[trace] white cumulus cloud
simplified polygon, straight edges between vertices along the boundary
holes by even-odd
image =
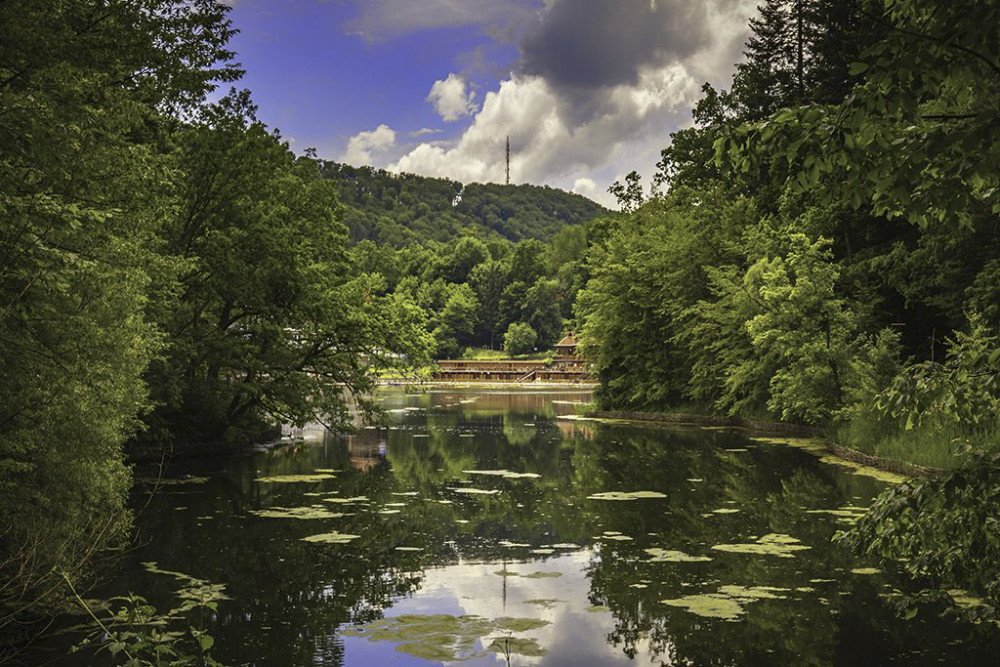
[[[489,92],[471,124],[455,142],[421,143],[400,158],[390,169],[469,182],[503,182],[505,175],[505,140],[511,136],[511,182],[544,183],[578,191],[605,203],[614,203],[596,184],[596,177],[612,179],[621,163],[651,170],[671,128],[682,123],[697,96],[698,84],[679,63],[643,73],[635,84],[616,86],[592,103],[592,107],[582,121],[573,104],[565,100],[540,76],[516,75],[500,84],[499,90]]]
[[[356,166],[373,165],[374,154],[382,152],[394,146],[396,139],[396,132],[383,123],[374,130],[361,132],[350,138],[345,152],[341,158],[343,162]]]
[[[576,178],[573,185],[572,192],[585,196],[592,197],[597,194],[597,184],[591,179],[586,177]]]
[[[467,84],[463,78],[451,72],[446,79],[436,81],[433,85],[427,98],[444,121],[454,121],[466,116],[472,115],[477,109],[474,101],[475,91],[467,91]]]

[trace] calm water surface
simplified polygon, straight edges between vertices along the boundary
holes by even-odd
[[[343,439],[330,437],[229,460],[170,469],[176,481],[156,494],[137,518],[141,545],[107,593],[132,590],[167,608],[185,581],[178,573],[226,587],[217,619],[209,623],[217,660],[236,665],[428,665],[464,660],[470,665],[753,665],[994,664],[999,646],[985,629],[949,623],[928,612],[904,622],[892,610],[895,582],[830,543],[831,535],[862,512],[886,482],[828,462],[803,449],[728,430],[650,427],[563,420],[588,393],[435,391],[419,394],[388,392],[383,397],[395,425]]]

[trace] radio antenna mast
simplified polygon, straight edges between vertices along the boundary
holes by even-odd
[[[509,135],[507,135],[506,142],[506,185],[510,185],[510,146]]]

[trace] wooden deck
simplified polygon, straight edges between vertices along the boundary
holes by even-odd
[[[439,369],[433,378],[438,381],[457,382],[529,383],[534,381],[577,383],[589,380],[589,374],[584,363],[575,359],[556,359],[549,365],[542,361],[502,360],[442,360],[438,362]]]

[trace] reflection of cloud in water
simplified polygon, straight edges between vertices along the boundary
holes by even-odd
[[[419,591],[411,597],[399,601],[386,613],[387,617],[408,614],[432,614],[475,615],[490,619],[505,617],[539,618],[551,622],[548,626],[515,635],[537,639],[546,653],[544,657],[516,656],[517,665],[651,665],[645,644],[640,642],[635,660],[630,660],[618,649],[606,642],[605,637],[614,627],[610,613],[587,613],[591,603],[587,596],[591,585],[584,571],[592,556],[590,551],[581,551],[542,561],[495,563],[466,563],[427,570]],[[402,658],[391,642],[380,642],[361,647],[368,641],[348,638],[344,640],[348,664],[364,656],[365,664],[395,663]],[[498,576],[494,573],[504,569],[524,575],[540,571],[560,571],[561,577]],[[507,665],[500,654],[462,663],[472,665]],[[559,601],[549,605],[538,605],[537,600]],[[398,664],[409,664],[409,659]]]

